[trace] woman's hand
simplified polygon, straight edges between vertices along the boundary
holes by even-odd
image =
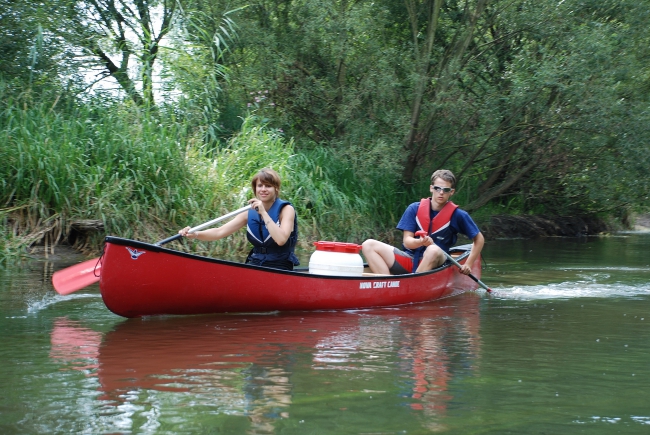
[[[264,209],[263,202],[257,198],[253,198],[248,201],[249,205],[255,210],[259,213],[261,214]]]
[[[261,219],[265,225],[268,225],[272,220],[265,208],[263,202],[260,200],[256,198],[249,200],[249,203],[253,209],[257,211],[259,214]]]
[[[189,230],[192,228],[188,226],[178,231],[180,232],[177,232],[182,235],[184,237],[198,239],[198,235],[199,231],[193,233],[189,233]]]

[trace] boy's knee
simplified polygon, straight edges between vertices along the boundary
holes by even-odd
[[[444,261],[444,255],[442,252],[441,248],[434,244],[427,247],[422,256],[425,257],[434,263],[442,264]],[[443,261],[439,260],[443,259]]]
[[[424,255],[430,256],[434,256],[437,255],[437,254],[440,249],[437,245],[433,244],[425,248]]]

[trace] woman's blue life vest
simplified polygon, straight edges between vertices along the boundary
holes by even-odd
[[[423,198],[420,202],[415,220],[419,228],[427,233],[440,248],[448,252],[451,246],[456,240],[455,235],[449,228],[452,216],[458,206],[449,200],[438,213],[431,220],[431,198]],[[414,250],[412,274],[416,272],[426,247],[423,246]]]
[[[300,263],[294,252],[298,237],[298,230],[297,215],[295,216],[293,229],[288,239],[284,245],[279,246],[271,236],[268,231],[259,213],[255,209],[248,210],[247,235],[247,239],[254,246],[245,262],[262,266],[267,262],[269,267],[272,267],[283,262],[288,262],[294,265],[299,265]],[[272,221],[268,225],[279,224],[279,219],[282,208],[288,205],[292,205],[290,202],[276,198],[268,213]]]

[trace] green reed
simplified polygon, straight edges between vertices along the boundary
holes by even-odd
[[[397,221],[393,220],[391,212],[400,208],[395,202],[393,186],[386,176],[382,178],[381,171],[364,171],[350,163],[346,156],[330,148],[319,147],[303,151],[293,157],[290,162],[292,186],[292,196],[303,223],[314,237],[324,240],[336,240],[360,243],[367,238],[386,238],[383,229],[387,223],[389,228],[395,225]]]
[[[0,259],[33,244],[43,244],[50,247],[68,239],[75,224],[81,221],[100,222],[105,232],[84,234],[76,239],[76,247],[95,253],[101,249],[103,236],[107,234],[153,242],[172,235],[185,225],[194,226],[241,207],[252,197],[250,182],[253,175],[263,167],[273,167],[283,178],[282,196],[295,204],[300,223],[301,246],[309,247],[314,240],[324,239],[360,242],[367,235],[376,236],[374,228],[381,227],[376,195],[390,189],[373,174],[360,177],[345,156],[322,148],[296,152],[293,140],[285,138],[280,131],[270,128],[253,115],[245,119],[238,134],[217,148],[203,146],[203,132],[160,114],[149,115],[123,105],[105,106],[90,104],[59,108],[52,103],[10,104],[3,105],[0,115],[0,217],[3,221],[0,245]],[[175,244],[174,248],[214,255],[240,256],[247,248],[244,231],[234,236],[216,243]]]
[[[1,202],[6,209],[13,209],[8,218],[12,223],[12,235],[22,238],[27,245],[48,238],[52,244],[65,237],[73,223],[80,220],[100,220],[109,234],[119,234],[129,237],[144,237],[161,232],[165,222],[174,220],[175,211],[191,189],[189,172],[182,162],[187,134],[180,124],[163,124],[134,112],[110,110],[100,107],[81,106],[69,112],[55,110],[45,103],[28,107],[6,106],[0,116],[0,173],[3,179]],[[51,228],[43,235],[44,224],[49,221]]]

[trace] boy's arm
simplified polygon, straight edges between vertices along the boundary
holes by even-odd
[[[471,268],[475,261],[480,258],[480,254],[483,248],[484,244],[484,236],[480,232],[472,239],[473,243],[471,252],[467,260],[463,265],[460,271],[466,275],[471,274]]]
[[[434,243],[430,236],[421,237],[419,235],[416,239],[414,231],[403,230],[403,244],[405,248],[413,250],[417,249],[423,246],[428,246]]]

